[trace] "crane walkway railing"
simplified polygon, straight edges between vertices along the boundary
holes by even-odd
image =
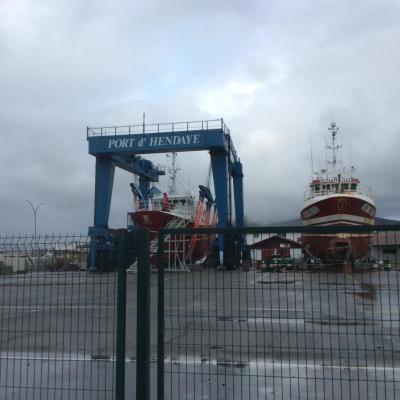
[[[206,131],[220,129],[226,134],[230,134],[230,132],[222,118],[221,119],[197,121],[178,122],[166,123],[140,124],[117,126],[93,127],[87,127],[87,138],[101,136],[109,136],[138,134],[175,132],[198,131]]]

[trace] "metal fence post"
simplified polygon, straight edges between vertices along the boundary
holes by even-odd
[[[150,398],[150,251],[149,250],[150,236],[148,228],[141,228],[138,230],[137,247],[137,256],[138,260],[137,265],[137,340],[136,387],[136,399],[147,400]]]
[[[126,259],[127,231],[124,229],[118,229],[118,246],[117,287],[117,316],[116,339],[116,381],[115,394],[116,400],[125,400],[125,346],[126,324]]]
[[[161,233],[159,233],[158,240],[158,290],[158,311],[157,356],[157,400],[164,400],[164,333],[165,329],[164,322],[164,264],[163,260],[164,242],[164,235]]]

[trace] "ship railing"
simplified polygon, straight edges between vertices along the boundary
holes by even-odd
[[[229,135],[230,132],[222,118],[213,120],[193,121],[165,123],[142,124],[115,126],[91,127],[87,127],[87,138],[91,137],[104,136],[129,135],[137,134],[158,133],[184,132],[191,131],[197,131],[222,130],[223,133]]]
[[[305,200],[309,200],[309,199],[321,196],[326,196],[332,194],[352,194],[356,193],[367,197],[371,197],[371,189],[367,186],[358,184],[356,189],[352,189],[350,188],[346,189],[342,188],[338,189],[335,188],[327,190],[315,190],[307,189],[304,194],[304,198]]]
[[[233,158],[233,161],[238,161],[239,159],[237,155],[237,153],[232,140],[228,130],[228,133],[226,134],[227,138],[229,141],[229,147],[231,154]]]
[[[135,203],[135,211],[141,211],[145,210],[154,211],[164,211],[169,212],[174,215],[181,218],[188,219],[192,218],[194,213],[194,205],[190,205],[186,204],[185,205],[179,204],[174,204],[171,200],[168,204],[168,208],[166,209],[161,201],[153,202],[150,200],[148,202],[140,201]],[[133,224],[133,220],[132,213],[128,213],[128,225]]]

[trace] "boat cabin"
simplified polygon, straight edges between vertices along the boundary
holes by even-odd
[[[187,220],[192,220],[195,212],[195,208],[194,197],[189,194],[185,195],[172,195],[166,196],[165,194],[162,196],[153,197],[153,198],[149,200],[148,205],[141,201],[136,203],[134,212],[128,212],[128,220],[127,222],[128,226],[134,225],[134,214],[139,211],[154,211],[165,212],[181,218]]]
[[[333,194],[347,194],[356,193],[368,196],[370,196],[370,188],[360,184],[359,179],[351,177],[352,178],[342,178],[340,176],[336,177],[323,179],[313,179],[310,184],[310,188],[305,192],[305,199],[313,198],[317,196],[321,196]]]
[[[168,201],[168,205],[170,209],[172,209],[182,207],[186,207],[187,205],[191,205],[191,201],[188,199],[185,198],[181,199],[176,199]],[[159,199],[152,201],[152,209],[154,210],[165,211],[164,208],[166,208],[163,199],[157,200]]]
[[[194,197],[189,194],[183,195],[167,195],[165,194],[161,196],[153,197],[149,202],[148,210],[167,212],[173,214],[177,216],[185,219],[189,219],[193,217],[195,208],[195,201]]]

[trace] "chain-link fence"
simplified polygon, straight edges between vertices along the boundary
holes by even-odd
[[[375,227],[299,227],[261,228],[238,230],[165,230],[160,238],[158,287],[159,295],[159,345],[158,349],[159,399],[395,399],[400,397],[400,270],[400,226]],[[217,246],[222,235],[225,239],[225,255],[223,260]],[[172,247],[181,252],[178,258],[172,259],[168,253]],[[247,243],[242,258],[237,250],[245,238]]]
[[[77,235],[50,235],[33,237],[0,237],[0,399],[114,399],[115,381],[116,302],[117,286],[116,273],[102,274],[90,274],[86,272],[89,240],[87,236]]]
[[[382,227],[247,228],[242,230],[200,230],[178,229],[160,232],[158,246],[151,243],[149,234],[143,231],[137,246],[138,259],[133,268],[129,255],[130,242],[125,231],[118,233],[117,270],[109,269],[102,273],[87,273],[89,238],[80,235],[0,238],[0,399],[120,399],[134,397],[134,392],[156,399],[396,399],[400,392],[400,302],[399,287],[400,225]],[[224,255],[218,250],[224,241]]]

